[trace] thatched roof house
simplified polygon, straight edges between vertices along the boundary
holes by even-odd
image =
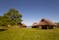
[[[40,28],[39,27],[47,29],[48,27],[50,29],[54,27],[55,26],[57,25],[53,22],[49,20],[45,19],[41,19],[40,21],[35,24],[37,25],[31,25],[35,28],[34,26],[36,26],[36,28]],[[34,23],[33,22],[33,24],[34,24]]]
[[[22,28],[26,28],[27,27],[23,22],[22,24]]]
[[[32,28],[37,28],[38,24],[39,23],[34,22],[32,25]]]
[[[18,23],[19,27],[22,28],[26,28],[27,26],[23,23]]]

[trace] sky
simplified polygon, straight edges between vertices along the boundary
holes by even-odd
[[[2,15],[6,12],[11,8],[15,8],[21,13],[23,17],[22,16],[23,22],[21,23],[24,23],[29,26],[30,25],[34,23],[32,22],[37,22],[41,20],[43,18],[49,19],[55,22],[59,22],[59,0],[0,0],[0,15]]]

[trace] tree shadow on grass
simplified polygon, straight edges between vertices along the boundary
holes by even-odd
[[[0,32],[8,30],[9,29],[0,29]]]

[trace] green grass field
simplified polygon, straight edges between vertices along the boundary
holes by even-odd
[[[46,30],[39,29],[29,28],[11,28],[5,31],[0,31],[0,40],[59,40],[59,29],[57,28],[58,29],[54,29],[48,30],[50,29]]]

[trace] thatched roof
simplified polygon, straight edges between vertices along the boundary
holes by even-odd
[[[22,26],[26,26],[23,22],[22,25]]]
[[[35,22],[31,25],[33,26],[37,26],[39,24]]]
[[[23,23],[21,23],[20,26],[20,28],[26,28],[27,26]]]
[[[55,25],[55,23],[49,20],[45,19],[41,19],[41,21],[37,24],[42,25]]]
[[[39,23],[35,22],[31,25],[34,26],[38,26],[38,24]]]
[[[43,25],[57,25],[55,23],[47,19],[43,19],[45,18],[42,19],[38,22],[33,23],[32,27],[33,26],[40,25],[38,26]]]
[[[47,23],[43,22],[39,22],[38,26],[39,25],[47,25]]]
[[[22,28],[26,28],[27,27],[23,22],[22,24]]]

